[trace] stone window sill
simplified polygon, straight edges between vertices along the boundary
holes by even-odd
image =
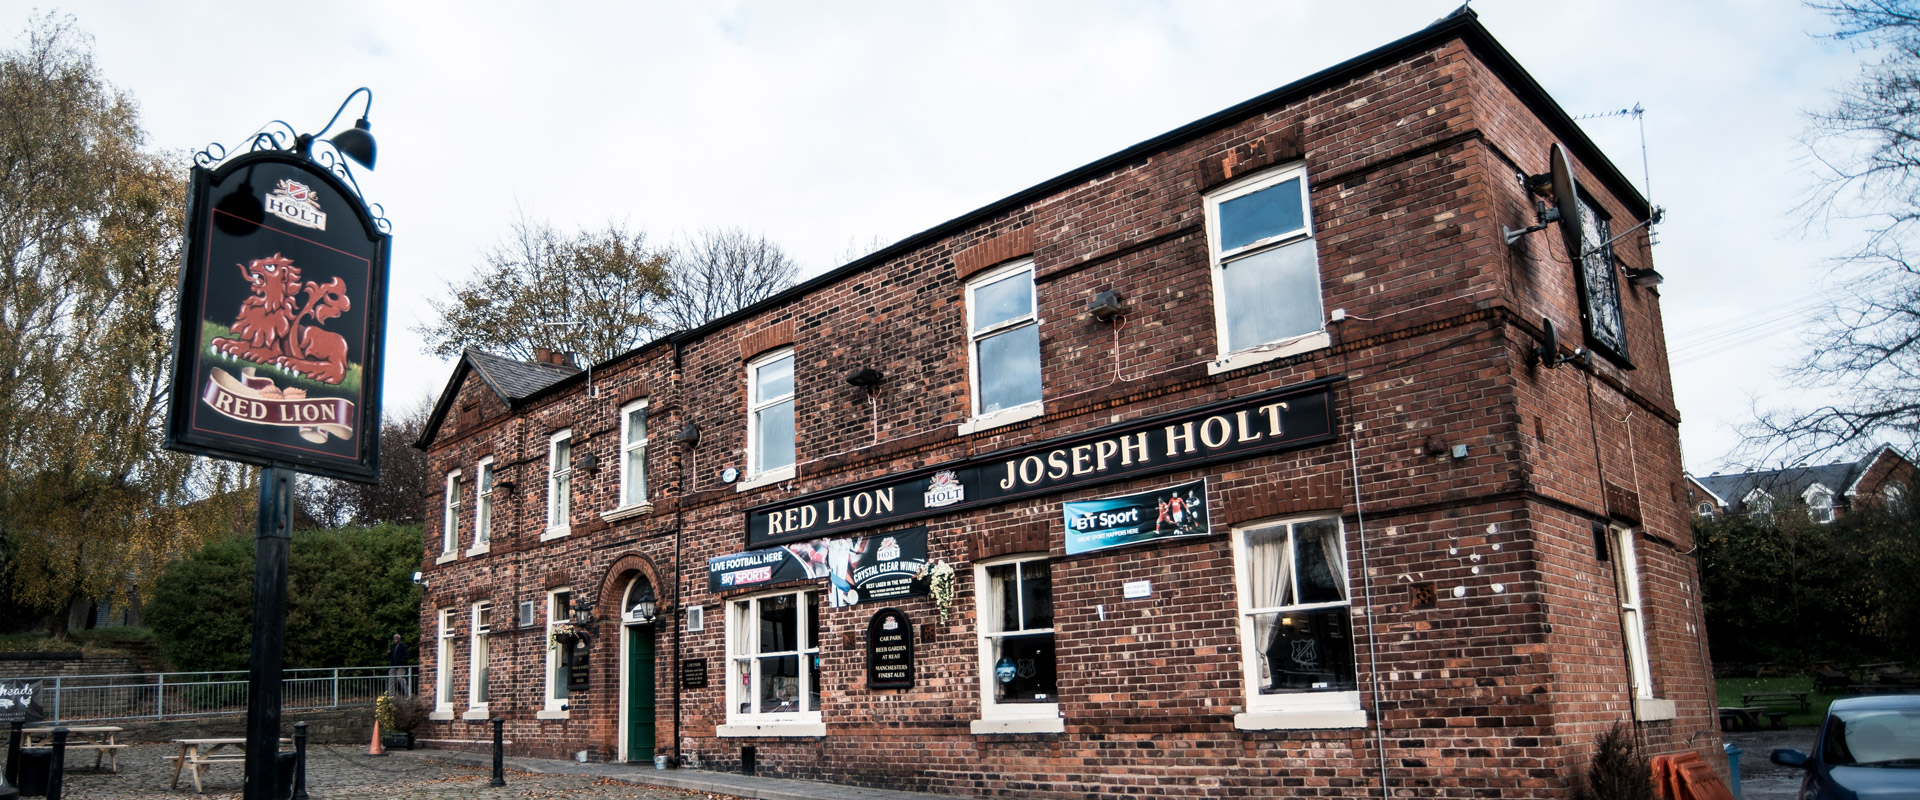
[[[461,718],[464,720],[485,720],[489,718],[489,712],[486,706],[471,707],[463,713]]]
[[[974,734],[1020,734],[1043,733],[1065,733],[1064,720],[1057,716],[1050,718],[1018,719],[984,719],[970,721],[970,731]]]
[[[1636,697],[1635,702],[1635,716],[1642,721],[1658,721],[1675,719],[1677,715],[1676,703],[1672,700],[1665,700],[1656,698]]]
[[[792,480],[797,474],[795,466],[789,465],[761,473],[743,481],[736,485],[736,492],[743,492],[784,481]]]
[[[458,557],[458,551],[446,551],[437,557],[434,563],[437,565],[449,563],[455,561]]]
[[[963,436],[1043,416],[1045,412],[1043,403],[1036,402],[995,412],[988,415],[972,419],[958,426],[957,434]]]
[[[570,719],[570,711],[562,709],[541,709],[536,712],[535,718],[538,720],[566,720]]]
[[[567,537],[571,531],[569,527],[562,526],[549,528],[539,536],[539,541],[544,542],[551,541]]]
[[[488,554],[490,551],[490,543],[483,542],[466,551],[464,556],[471,557]]]
[[[650,514],[654,508],[651,502],[622,506],[599,514],[603,520],[610,523],[620,522],[625,520]]]
[[[715,736],[725,738],[752,737],[825,737],[826,731],[824,722],[780,722],[778,723],[730,723],[716,726]]]
[[[1346,710],[1267,712],[1251,712],[1236,714],[1234,718],[1235,728],[1241,730],[1291,730],[1347,728],[1364,728],[1368,722],[1364,710]]]
[[[1322,330],[1279,342],[1224,355],[1208,364],[1208,375],[1216,375],[1301,353],[1328,347],[1331,341],[1328,333]]]
[[[429,721],[449,721],[453,719],[453,714],[450,708],[446,710],[437,710],[428,714]]]

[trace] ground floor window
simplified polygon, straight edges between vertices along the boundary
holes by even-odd
[[[488,639],[490,633],[491,603],[483,601],[474,604],[472,612],[472,630],[470,648],[470,663],[469,708],[484,709],[490,701],[489,684],[489,671],[490,649]]]
[[[727,632],[729,659],[729,719],[734,721],[795,722],[819,722],[820,648],[819,591],[796,591],[735,600],[730,603]]]
[[[982,695],[982,720],[1044,720],[1059,724],[1058,682],[1050,565],[1044,556],[1026,556],[976,565],[975,579],[979,626],[979,654]]]
[[[1238,616],[1249,712],[1359,710],[1351,606],[1342,524],[1336,516],[1264,522],[1235,529],[1233,540],[1238,589]]]
[[[571,594],[569,589],[556,589],[548,593],[547,611],[546,664],[546,682],[545,711],[560,711],[568,702],[568,658],[576,638],[571,621]]]

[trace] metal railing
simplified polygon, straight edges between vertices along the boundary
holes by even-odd
[[[157,673],[29,677],[21,680],[42,682],[38,700],[46,722],[156,720],[245,713],[248,699],[248,671]],[[311,710],[371,705],[395,683],[403,681],[407,695],[416,692],[417,667],[378,667],[286,669],[283,678],[283,710]]]

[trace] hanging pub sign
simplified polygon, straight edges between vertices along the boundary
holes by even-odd
[[[382,350],[390,237],[381,231],[355,191],[327,170],[291,152],[266,150],[241,154],[212,170],[196,166],[191,175],[166,448],[261,465],[286,465],[306,473],[371,483],[377,478]]]
[[[927,532],[924,525],[865,536],[818,539],[709,559],[709,590],[714,592],[790,581],[828,579],[830,605],[834,607],[927,594]]]
[[[44,719],[44,712],[40,699],[43,682],[38,680],[26,681],[8,680],[0,682],[0,723],[19,722],[29,723],[38,722]]]
[[[1294,449],[1330,441],[1336,437],[1331,385],[1340,378],[1329,378],[954,462],[898,476],[890,476],[746,510],[746,545],[756,547],[890,524],[1079,487],[1153,475],[1271,451]]]
[[[888,608],[875,614],[868,626],[867,683],[869,689],[905,689],[914,686],[914,656],[911,624],[906,613],[898,609]]]
[[[1065,552],[1071,555],[1161,539],[1204,535],[1210,532],[1205,479],[1180,485],[1136,494],[1097,500],[1066,502],[1062,504],[1065,518]]]

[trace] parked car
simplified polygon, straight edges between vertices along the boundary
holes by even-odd
[[[1790,749],[1775,749],[1769,756],[1773,763],[1806,770],[1799,796],[1803,800],[1920,800],[1920,695],[1885,695],[1843,698],[1832,703],[1820,729],[1811,755]]]

